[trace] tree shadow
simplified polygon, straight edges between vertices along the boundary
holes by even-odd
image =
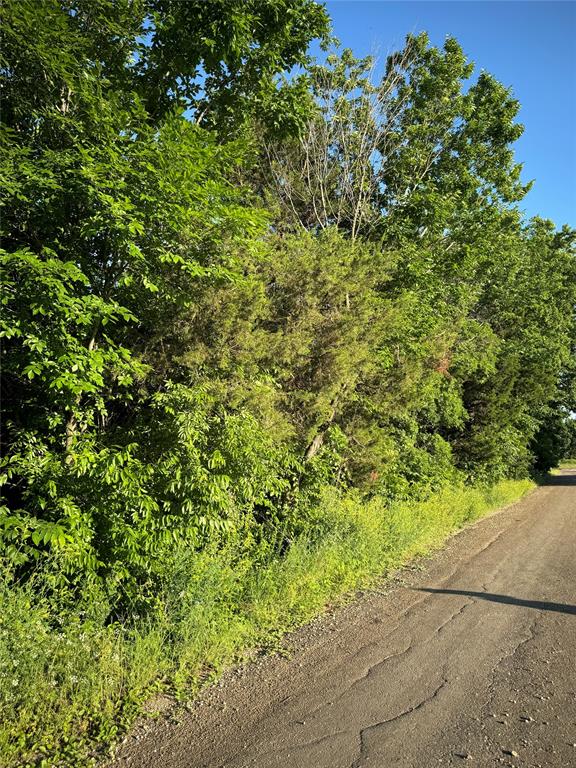
[[[527,600],[506,595],[468,590],[450,589],[420,588],[414,588],[415,591],[426,592],[436,594],[447,594],[467,596],[483,600],[504,604],[531,608],[543,611],[551,611],[569,614],[576,615],[576,606],[568,604],[531,600]]]
[[[540,484],[543,485],[566,486],[576,486],[576,470],[565,470],[560,474],[554,475],[550,474],[543,478]]]

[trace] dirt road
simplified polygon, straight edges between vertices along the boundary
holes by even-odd
[[[381,592],[363,594],[351,605],[319,620],[289,637],[290,658],[267,658],[227,675],[220,686],[211,688],[179,723],[155,722],[131,734],[114,765],[142,768],[307,768],[428,768],[451,765],[567,768],[576,766],[576,471],[566,471],[519,503],[461,532],[441,551],[412,570],[405,570]]]

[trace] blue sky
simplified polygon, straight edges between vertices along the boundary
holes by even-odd
[[[535,179],[534,186],[521,205],[528,216],[537,215],[552,219],[557,225],[567,223],[576,227],[576,3],[568,1],[509,0],[505,2],[494,0],[401,0],[331,0],[325,4],[333,20],[334,32],[344,47],[350,47],[359,56],[375,53],[384,61],[388,52],[402,46],[405,35],[410,32],[428,31],[433,44],[441,46],[447,34],[456,37],[470,60],[475,62],[477,70],[486,69],[512,90],[522,106],[519,119],[525,126],[524,136],[516,143],[516,159],[524,164],[523,180]]]

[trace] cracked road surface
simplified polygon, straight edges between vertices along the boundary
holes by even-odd
[[[567,470],[520,502],[456,534],[441,551],[400,573],[378,591],[364,593],[352,604],[328,614],[288,637],[289,658],[267,657],[227,674],[219,685],[211,687],[178,722],[163,719],[142,724],[126,740],[112,766],[136,768],[424,768],[453,765],[567,768],[576,764],[576,471]]]

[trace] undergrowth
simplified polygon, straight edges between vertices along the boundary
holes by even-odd
[[[164,586],[152,613],[105,625],[95,604],[88,612],[58,613],[34,580],[17,588],[0,585],[0,764],[9,768],[28,766],[86,766],[101,758],[134,719],[145,700],[158,691],[171,693],[181,700],[191,699],[201,686],[256,647],[274,648],[281,634],[319,614],[328,602],[333,602],[441,544],[451,532],[492,510],[517,500],[534,486],[529,480],[504,481],[491,488],[461,488],[445,490],[420,503],[399,502],[387,505],[378,497],[366,502],[353,492],[342,496],[327,490],[315,511],[314,538],[303,536],[293,542],[282,556],[246,537],[200,552],[176,551],[165,569]]]

